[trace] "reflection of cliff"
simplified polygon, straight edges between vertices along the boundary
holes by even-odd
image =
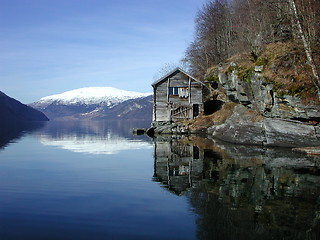
[[[198,239],[320,239],[320,158],[293,153],[291,150],[281,149],[267,149],[251,146],[224,145],[210,142],[206,139],[190,138],[177,141],[172,139],[168,142],[155,143],[155,173],[161,176],[162,182],[175,190],[188,190],[185,194],[198,217]],[[185,178],[183,183],[172,182],[172,170],[174,166],[183,166],[194,161],[194,148],[199,158],[197,162],[199,171],[189,174],[190,178]],[[189,149],[189,162],[184,157],[180,157],[175,151],[185,148]],[[191,178],[192,188],[187,188],[190,184]]]
[[[54,146],[75,152],[94,154],[113,154],[124,150],[135,149],[141,149],[150,148],[153,146],[148,142],[149,138],[138,137],[140,138],[134,138],[131,133],[132,122],[117,122],[95,121],[89,121],[87,122],[50,122],[39,134],[41,143],[48,146]]]

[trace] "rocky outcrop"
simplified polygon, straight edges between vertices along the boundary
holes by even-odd
[[[149,129],[148,129],[147,133],[149,136],[160,135],[179,135],[190,134],[190,130],[187,125],[186,127],[184,124],[178,123],[162,122],[158,122],[160,123],[153,123],[153,126]]]
[[[289,94],[288,90],[283,91],[278,83],[266,78],[264,74],[265,66],[239,66],[234,62],[229,62],[212,69],[208,74],[211,85],[211,99],[218,99],[226,102],[233,102],[238,104],[233,111],[232,115],[227,118],[225,122],[217,124],[213,124],[208,130],[209,135],[222,140],[235,143],[285,147],[312,146],[320,146],[320,106],[313,102],[308,104],[292,92]],[[217,112],[213,114],[221,114]]]
[[[285,119],[270,118],[264,117],[262,115],[255,111],[250,110],[242,105],[239,105],[234,108],[233,114],[222,124],[213,126],[208,129],[208,133],[215,138],[225,141],[234,143],[247,144],[270,146],[285,147],[312,146],[320,146],[320,126],[308,125],[302,122]]]
[[[227,95],[229,100],[239,103],[251,109],[255,110],[265,117],[287,119],[297,119],[306,121],[313,120],[320,120],[320,105],[304,104],[299,97],[277,93],[277,90],[272,81],[265,78],[262,73],[265,66],[255,66],[254,69],[250,69],[244,70],[239,67],[233,62],[227,64],[229,66],[220,65],[214,74],[217,74],[215,78],[219,83],[223,92]]]
[[[305,147],[297,148],[293,148],[293,151],[298,152],[307,153],[305,154],[312,155],[320,155],[320,146],[315,146],[317,147]]]

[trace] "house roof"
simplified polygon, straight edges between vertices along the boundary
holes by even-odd
[[[151,84],[153,87],[158,84],[164,81],[171,76],[175,75],[176,74],[178,73],[176,72],[181,72],[183,73],[195,81],[203,85],[205,85],[205,84],[201,82],[201,81],[196,78],[192,76],[188,73],[181,69],[181,68],[178,67],[176,68],[164,76],[157,80]]]

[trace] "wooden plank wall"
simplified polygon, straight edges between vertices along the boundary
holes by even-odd
[[[173,76],[170,76],[170,80],[168,78],[161,82],[156,85],[154,91],[154,121],[170,121],[170,115],[171,109],[169,103],[174,107],[181,106],[193,106],[193,104],[199,104],[199,111],[201,112],[203,111],[202,92],[202,85],[194,80],[189,81],[189,77],[180,72]],[[181,98],[178,96],[168,95],[168,87],[188,87],[191,86],[191,92],[189,91],[190,98]]]

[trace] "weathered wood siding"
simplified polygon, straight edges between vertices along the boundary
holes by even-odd
[[[155,119],[153,120],[158,121],[169,121],[170,119],[169,113],[168,110],[167,91],[167,81],[164,81],[155,86],[155,93],[154,98],[155,104],[154,102]]]
[[[202,178],[203,168],[203,159],[198,158],[194,158],[194,146],[187,144],[180,143],[175,141],[160,141],[154,140],[154,177],[159,181],[167,185],[168,185],[169,190],[176,192],[178,194],[197,184]]]
[[[171,111],[180,106],[192,108],[194,104],[199,104],[199,113],[203,112],[203,107],[202,90],[203,86],[199,83],[193,80],[183,73],[179,72],[178,73],[165,79],[154,86],[154,108],[153,117],[154,121],[171,121]],[[182,88],[180,87],[188,88],[188,92],[189,96],[185,98],[182,98],[177,95],[169,95],[169,87],[175,87]],[[187,118],[193,118],[193,113],[192,109],[188,114],[190,116]]]

